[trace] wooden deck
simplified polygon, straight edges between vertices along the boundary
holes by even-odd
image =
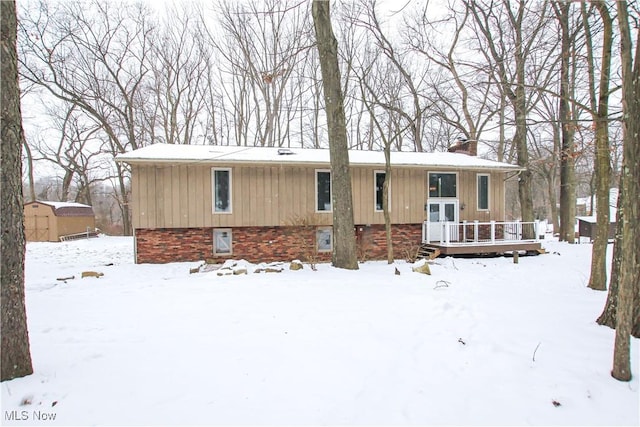
[[[498,244],[482,244],[448,245],[443,245],[433,242],[424,245],[439,250],[441,256],[468,255],[501,255],[506,253],[521,252],[525,252],[530,255],[537,255],[543,252],[541,242],[502,243]]]
[[[477,221],[471,222],[465,222],[460,223],[452,222],[431,223],[425,222],[423,228],[423,251],[433,253],[437,250],[440,256],[467,255],[497,255],[508,254],[516,252],[536,255],[544,252],[540,238],[543,234],[538,222],[526,223],[517,221],[505,222],[494,221],[483,223]]]

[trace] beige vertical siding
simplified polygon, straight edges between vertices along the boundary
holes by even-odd
[[[57,219],[51,206],[42,203],[33,202],[24,205],[24,216],[25,236],[27,241],[49,241],[54,242],[59,241],[57,223]]]
[[[217,227],[254,226],[274,226],[290,224],[296,216],[312,215],[317,225],[331,224],[332,216],[331,212],[316,212],[315,171],[323,167],[247,165],[221,165],[220,168],[231,168],[232,190],[232,213],[212,213],[212,167],[208,165],[134,165],[132,177],[133,201],[133,223],[136,228]],[[421,223],[425,218],[424,206],[427,200],[427,184],[428,170],[409,168],[394,168],[391,177],[391,223],[400,224]],[[500,172],[490,173],[489,212],[477,211],[476,171],[449,171],[458,173],[458,199],[466,208],[460,212],[460,220],[504,220],[504,174]],[[383,212],[375,212],[374,171],[382,171],[383,167],[352,167],[352,185],[354,201],[354,217],[356,224],[384,224]]]

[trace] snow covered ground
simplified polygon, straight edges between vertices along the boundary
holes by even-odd
[[[26,273],[28,322],[35,373],[28,377],[2,383],[2,424],[9,425],[372,425],[639,425],[638,339],[632,340],[633,381],[624,384],[611,378],[614,331],[596,324],[607,294],[587,289],[591,246],[546,242],[547,255],[520,258],[518,265],[511,258],[439,259],[431,266],[431,277],[413,272],[407,262],[367,262],[357,271],[342,271],[322,263],[314,273],[305,265],[304,270],[219,276],[214,272],[189,274],[199,263],[134,265],[132,238],[104,237],[61,243],[28,243]],[[103,278],[79,277],[86,269],[104,273]],[[56,278],[76,276],[65,283]]]

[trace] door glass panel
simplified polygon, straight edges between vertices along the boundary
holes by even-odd
[[[440,205],[438,204],[429,204],[429,221],[432,222],[436,222],[440,221]]]
[[[455,204],[451,203],[445,203],[444,209],[445,219],[447,221],[455,221]]]

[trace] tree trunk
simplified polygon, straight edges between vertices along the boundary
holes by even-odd
[[[383,201],[382,199],[383,212],[385,223],[386,240],[387,248],[387,260],[388,264],[392,264],[394,261],[394,255],[392,239],[391,220],[389,206],[389,189],[391,181],[391,173],[390,152],[391,144],[387,141],[384,148],[385,162],[385,179],[383,185]]]
[[[575,131],[575,125],[571,116],[570,97],[572,100],[570,84],[570,55],[571,43],[569,18],[571,3],[562,3],[554,7],[561,27],[561,59],[560,82],[559,118],[562,125],[561,136],[560,169],[560,233],[559,240],[574,243],[575,239],[575,207],[576,203],[575,184],[575,165],[573,140]]]
[[[525,81],[525,69],[524,58],[517,54],[516,57],[516,65],[517,85],[514,93],[512,92],[510,98],[513,106],[515,117],[515,132],[513,138],[513,143],[516,149],[516,158],[518,166],[525,168],[518,176],[518,191],[520,206],[521,219],[525,222],[530,222],[534,221],[532,192],[531,188],[532,182],[532,173],[529,167],[529,155],[527,141],[526,108]],[[529,240],[535,237],[532,235],[525,235],[529,232],[525,232],[522,237]]]
[[[557,189],[556,184],[556,168],[554,167],[550,169],[548,179],[549,208],[552,221],[553,230],[554,234],[559,229],[559,225],[558,220],[559,216],[556,193]]]
[[[640,212],[640,135],[640,121],[635,119],[640,116],[640,64],[639,60],[640,50],[640,32],[636,41],[635,64],[633,56],[633,48],[634,42],[631,37],[629,17],[629,7],[626,1],[617,2],[622,71],[623,145],[624,156],[622,170],[623,179],[622,208],[625,219],[622,224],[622,243],[619,249],[622,255],[617,301],[616,330],[612,376],[621,381],[628,381],[632,378],[630,359],[630,336],[633,326],[634,306],[639,302],[634,300],[640,285],[640,270],[638,266],[640,255],[640,228],[638,223]]]
[[[0,220],[1,230],[0,264],[1,310],[0,320],[1,338],[1,358],[0,381],[26,376],[33,373],[28,334],[25,305],[24,272],[25,241],[23,219],[21,148],[24,138],[20,105],[20,91],[18,83],[17,56],[16,44],[17,30],[16,5],[14,1],[0,1],[1,27],[1,49],[0,53],[2,82],[1,99],[1,128],[0,171],[2,188],[0,192],[1,206]]]
[[[352,190],[349,163],[345,116],[337,54],[337,43],[331,26],[329,1],[314,0],[312,4],[312,12],[315,29],[324,90],[325,106],[329,135],[332,188],[333,218],[333,247],[332,262],[335,268],[358,269],[356,240],[355,236],[352,200]]]
[[[595,172],[597,201],[596,206],[596,214],[597,218],[596,233],[592,249],[591,274],[588,286],[595,290],[607,290],[606,264],[610,216],[610,180],[611,172],[609,148],[608,110],[609,88],[612,46],[612,20],[609,14],[607,5],[603,3],[594,3],[599,10],[603,25],[602,63],[601,67],[597,111],[593,112],[593,116],[595,127]],[[589,66],[589,72],[593,72],[593,68]]]
[[[32,155],[31,150],[28,144],[25,139],[22,145],[24,149],[26,155],[27,167],[27,182],[29,193],[29,201],[36,201],[35,183],[33,171],[33,159]]]
[[[621,203],[623,196],[622,191],[623,185],[622,180],[622,176],[619,184],[620,190],[618,197],[616,221],[616,231],[612,259],[612,266],[610,276],[610,284],[607,299],[603,311],[597,320],[598,324],[608,326],[614,330],[616,326],[617,303],[619,276],[622,259],[622,253],[619,248],[622,246],[622,226],[624,219]]]
[[[116,163],[116,168],[118,172],[118,186],[120,195],[117,199],[120,210],[121,211],[123,227],[123,235],[128,236],[133,235],[133,229],[131,221],[131,217],[129,196],[127,190],[125,174],[125,167],[119,163]]]

